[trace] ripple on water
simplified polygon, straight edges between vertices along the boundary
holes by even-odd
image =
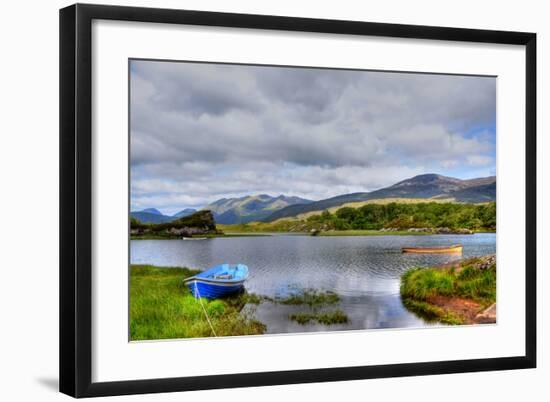
[[[194,242],[175,240],[137,240],[130,243],[131,260],[132,264],[151,264],[161,266],[185,266],[202,269],[222,263],[243,263],[249,266],[250,275],[246,285],[248,291],[273,297],[300,289],[312,288],[334,291],[342,296],[341,308],[351,317],[351,323],[340,327],[332,326],[320,330],[411,327],[425,325],[422,321],[404,309],[399,296],[399,278],[408,269],[415,266],[431,266],[445,263],[459,258],[490,254],[496,252],[496,234],[476,234],[474,235],[383,236],[316,237],[306,236],[285,236],[217,238]],[[259,307],[256,312],[260,320],[264,319],[268,326],[268,332],[290,332],[314,330],[320,326],[302,326],[296,323],[288,323],[285,309],[270,307],[266,304]],[[462,256],[445,254],[401,254],[401,247],[449,245],[461,242],[464,247]]]

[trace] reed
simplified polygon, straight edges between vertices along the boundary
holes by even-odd
[[[307,305],[312,308],[314,308],[326,305],[338,303],[340,299],[339,295],[335,293],[330,291],[326,291],[311,289],[306,289],[301,292],[296,294],[290,295],[289,297],[282,299],[275,299],[276,302],[287,305]]]
[[[317,322],[321,324],[327,325],[340,324],[344,324],[349,322],[349,318],[343,311],[339,310],[334,311],[316,312],[295,313],[289,315],[289,319],[297,322],[303,325],[313,322]]]

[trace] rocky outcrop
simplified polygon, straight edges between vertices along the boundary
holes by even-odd
[[[452,229],[447,227],[442,227],[438,228],[411,228],[406,231],[413,233],[419,233],[440,234],[471,234],[475,233],[472,230],[465,228]]]
[[[475,233],[471,230],[466,228],[461,228],[453,229],[446,227],[433,228],[425,227],[419,228],[412,228],[406,229],[408,232],[413,233],[438,234],[471,234]],[[379,230],[382,232],[394,232],[401,231],[404,229],[396,228],[383,228]]]
[[[478,262],[474,263],[476,267],[481,270],[485,270],[491,268],[492,266],[496,264],[496,255],[495,254],[482,257],[478,257]]]
[[[217,234],[222,233],[217,230],[213,216],[211,212],[207,210],[202,210],[191,215],[180,218],[171,222],[156,224],[143,224],[133,221],[131,223],[131,235],[135,237],[143,236],[176,237],[190,237],[200,235]]]
[[[188,227],[178,228],[173,227],[169,229],[168,233],[175,236],[187,237],[191,237],[195,235],[200,235],[209,234],[211,230],[206,230],[203,228],[192,227]]]

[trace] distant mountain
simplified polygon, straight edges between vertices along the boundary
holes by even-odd
[[[187,208],[173,215],[173,217],[179,218],[181,217],[185,217],[191,215],[196,212],[197,212],[197,210],[192,208]]]
[[[496,176],[464,180],[435,174],[424,174],[397,183],[392,186],[369,193],[369,199],[394,198],[436,198],[453,199],[457,202],[479,203],[496,200]]]
[[[162,223],[169,222],[172,220],[176,219],[176,218],[155,213],[148,212],[142,211],[132,211],[130,214],[131,217],[136,219],[142,223]]]
[[[154,208],[149,208],[139,211],[133,211],[130,213],[131,217],[135,218],[142,223],[165,223],[173,221],[179,218],[186,217],[191,215],[197,211],[194,209],[188,208],[183,210],[172,216],[165,215],[161,213],[158,209]]]
[[[208,205],[202,209],[209,210],[213,213],[216,223],[223,224],[245,223],[253,221],[263,220],[275,212],[292,205],[307,205],[313,201],[298,197],[281,195],[274,197],[264,194],[247,196],[237,198],[223,198]]]
[[[492,182],[494,183],[478,185],[460,189],[452,192],[451,194],[455,201],[460,202],[471,203],[488,202],[496,200],[496,182]]]
[[[292,205],[276,211],[264,220],[271,221],[286,217],[292,217],[304,213],[314,211],[320,211],[347,203],[389,198],[450,199],[459,202],[476,203],[496,200],[496,176],[465,180],[434,174],[425,174],[401,181],[389,187],[370,192],[351,193],[305,204]]]
[[[142,212],[149,213],[159,215],[163,215],[158,209],[154,208],[147,208],[141,211]]]

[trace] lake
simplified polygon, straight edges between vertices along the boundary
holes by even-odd
[[[247,306],[247,311],[267,325],[267,333],[277,333],[388,328],[422,327],[431,325],[405,309],[401,302],[399,291],[400,276],[411,267],[437,265],[457,259],[496,253],[496,235],[492,233],[480,233],[472,235],[405,235],[316,237],[284,234],[268,236],[232,237],[197,240],[132,240],[130,246],[131,263],[161,266],[184,266],[195,269],[203,269],[223,263],[243,263],[249,267],[250,275],[245,288],[250,292],[271,297],[283,297],[307,289],[331,290],[341,296],[340,304],[330,307],[341,309],[348,315],[350,322],[346,324],[331,325],[311,324],[302,325],[288,319],[288,314],[304,311],[305,306],[290,306],[265,302],[255,306]],[[460,242],[464,247],[462,255],[442,254],[405,254],[400,251],[402,247],[419,246],[450,245]]]

